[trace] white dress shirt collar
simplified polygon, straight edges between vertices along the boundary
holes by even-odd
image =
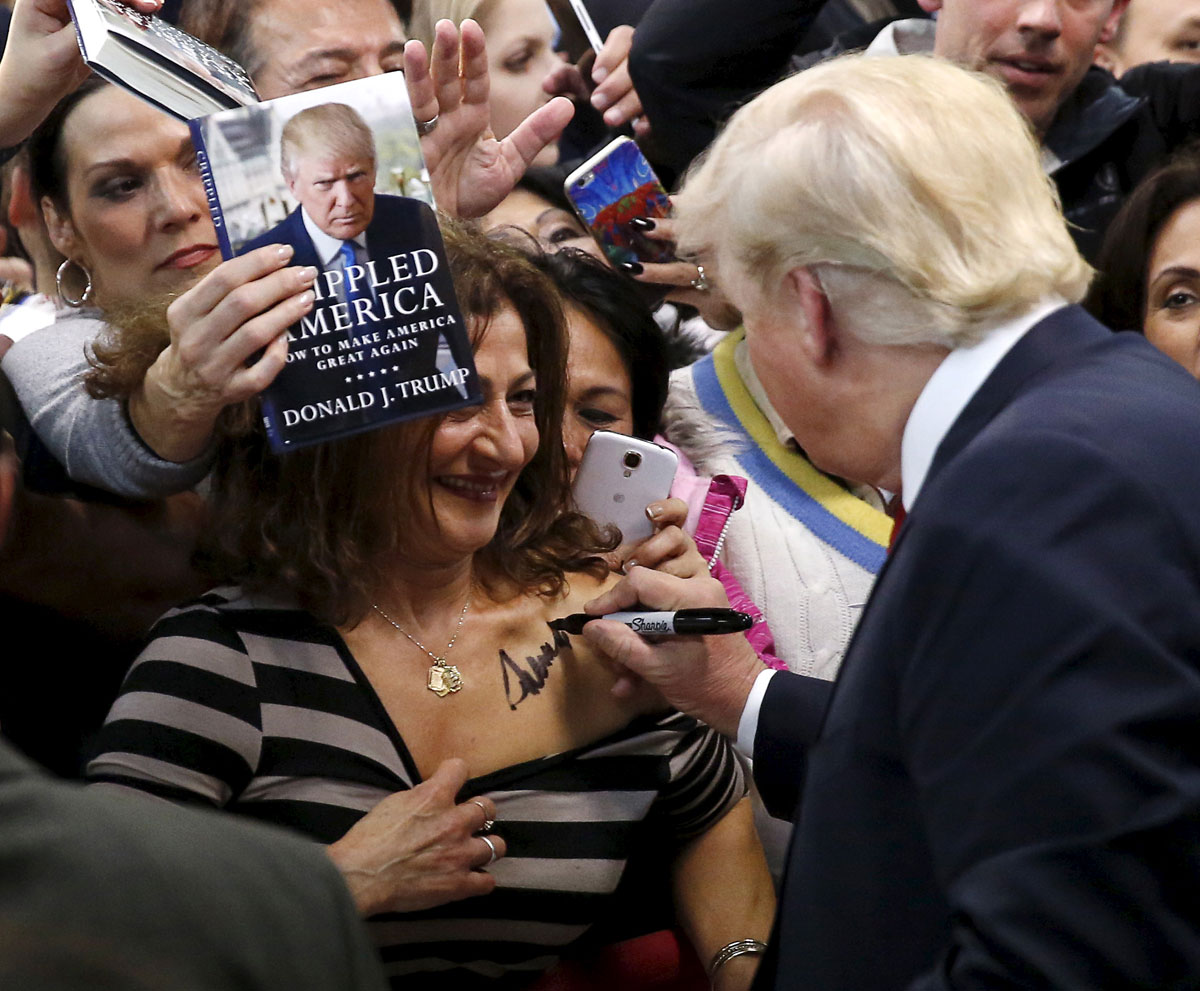
[[[338,260],[344,240],[333,237],[319,228],[304,208],[301,207],[302,220],[306,230],[313,244],[321,264],[322,269],[329,270]],[[366,249],[366,233],[364,229],[353,241],[360,248]]]
[[[1035,325],[1067,302],[1060,297],[1051,295],[1021,316],[998,325],[978,344],[953,350],[936,369],[921,392],[906,423],[902,437],[901,454],[902,501],[906,512],[911,509],[925,480],[939,446],[967,404],[1011,348]]]

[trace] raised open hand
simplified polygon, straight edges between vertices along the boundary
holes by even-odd
[[[463,218],[476,218],[490,211],[504,199],[540,151],[558,138],[575,111],[571,101],[556,97],[533,112],[510,135],[498,140],[492,132],[488,102],[489,76],[484,35],[479,25],[470,19],[463,22],[460,32],[449,19],[437,22],[432,52],[428,54],[420,41],[409,41],[404,50],[405,78],[413,113],[425,130],[421,145],[438,206],[442,211]]]

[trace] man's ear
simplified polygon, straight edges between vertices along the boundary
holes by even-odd
[[[789,271],[785,277],[785,287],[791,303],[803,318],[803,326],[800,337],[801,346],[815,366],[824,367],[829,365],[836,353],[837,343],[829,301],[816,275],[809,268],[799,267]]]
[[[1129,0],[1114,0],[1112,9],[1105,22],[1098,40],[1101,43],[1109,43],[1115,38],[1121,19],[1125,15],[1129,5]]]
[[[920,7],[927,13],[932,14],[941,9],[943,5],[943,0],[918,0]]]
[[[42,197],[41,206],[49,237],[56,250],[65,257],[80,261],[79,242],[73,223],[67,213],[59,209],[49,197]]]

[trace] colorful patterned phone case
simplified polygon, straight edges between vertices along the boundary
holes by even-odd
[[[628,223],[636,217],[667,217],[670,207],[667,193],[634,141],[625,136],[617,139],[573,173],[566,181],[565,190],[580,217],[613,263],[634,262],[662,263],[675,260],[671,245],[647,238]]]

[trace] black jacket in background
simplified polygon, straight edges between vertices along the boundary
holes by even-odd
[[[691,160],[711,142],[717,129],[735,109],[788,73],[794,56],[812,56],[807,44],[818,41],[822,32],[853,24],[855,15],[837,0],[688,0],[654,0],[638,24],[630,57],[630,72],[653,130],[649,158],[662,175],[681,176]],[[900,16],[924,16],[916,0],[892,0]],[[861,26],[843,36],[852,39],[862,30]],[[875,34],[869,31],[863,45]]]
[[[1106,229],[1134,187],[1179,148],[1200,136],[1200,66],[1181,63],[1152,63],[1131,70],[1118,81],[1099,67],[1091,69],[1071,99],[1061,108],[1043,143],[1065,164],[1053,174],[1075,241],[1086,258],[1095,260]]]

